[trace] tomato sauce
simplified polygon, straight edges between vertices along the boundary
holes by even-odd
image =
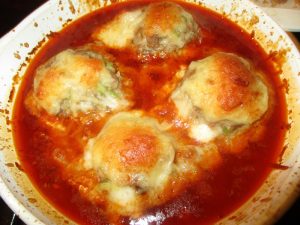
[[[256,142],[250,142],[239,154],[222,154],[223,164],[213,170],[207,171],[199,181],[193,184],[172,200],[160,206],[147,211],[144,218],[152,215],[150,224],[174,225],[179,224],[209,224],[223,218],[243,204],[256,191],[273,168],[283,147],[283,141],[286,130],[287,116],[284,92],[276,71],[267,55],[249,34],[222,16],[196,5],[178,2],[193,15],[201,29],[202,40],[189,43],[185,57],[160,59],[152,59],[148,62],[140,62],[131,52],[110,50],[119,63],[123,75],[131,79],[133,84],[134,102],[133,108],[148,111],[157,106],[163,106],[158,110],[152,110],[152,114],[161,119],[168,119],[172,117],[166,95],[162,89],[164,84],[171,82],[180,65],[206,57],[217,49],[227,52],[235,53],[252,61],[253,65],[267,75],[266,79],[274,92],[274,107],[268,120],[263,138]],[[91,34],[95,28],[102,25],[121,11],[133,9],[148,3],[150,1],[131,1],[113,5],[92,13],[74,22],[59,32],[53,34],[31,63],[19,90],[14,110],[14,136],[19,157],[23,168],[37,188],[46,199],[58,209],[73,220],[81,224],[109,224],[109,219],[103,210],[81,196],[76,189],[64,180],[61,166],[52,158],[56,148],[63,149],[61,153],[70,160],[81,156],[87,140],[81,137],[94,137],[101,129],[106,119],[95,121],[73,120],[68,118],[56,119],[66,125],[68,131],[55,133],[48,127],[42,124],[44,120],[31,115],[24,106],[24,101],[32,84],[34,72],[37,67],[48,59],[64,49],[77,47],[92,41]],[[119,221],[120,225],[138,221],[123,216]],[[47,119],[47,115],[40,116]]]

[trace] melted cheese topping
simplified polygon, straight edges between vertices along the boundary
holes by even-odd
[[[213,129],[211,127],[204,123],[200,124],[195,124],[191,125],[190,131],[189,132],[189,136],[197,140],[197,141],[204,142],[208,142],[212,140],[217,136],[220,134],[219,130]]]
[[[184,47],[187,43],[196,38],[198,34],[198,26],[195,22],[191,14],[187,13],[183,8],[176,4],[167,2],[158,3],[150,4],[145,13],[146,14],[145,18],[141,27],[138,31],[137,35],[133,42],[143,54],[154,54],[163,57],[167,54],[180,49]]]
[[[142,116],[141,112],[135,112],[129,113],[123,112],[115,115],[108,121],[97,137],[89,141],[85,155],[85,164],[86,168],[92,168],[99,171],[101,177],[108,181],[101,185],[101,189],[109,191],[108,197],[118,208],[123,213],[135,214],[141,211],[143,207],[139,203],[141,196],[138,194],[147,192],[149,197],[161,193],[169,179],[172,169],[172,165],[175,155],[171,137],[163,131],[162,126],[155,120],[146,116]],[[130,202],[130,207],[127,206]],[[121,208],[126,206],[126,209]]]
[[[129,185],[141,188],[156,188],[165,183],[169,175],[172,162],[174,158],[174,149],[170,137],[162,131],[161,127],[157,121],[148,117],[144,117],[139,113],[124,113],[117,114],[110,119],[96,138],[90,140],[88,150],[91,155],[91,161],[87,160],[88,166],[96,169],[100,169],[104,176],[116,184],[123,186]]]
[[[120,14],[111,21],[101,28],[94,33],[94,38],[102,41],[106,45],[112,48],[123,48],[127,46],[131,43],[134,38],[139,27],[145,15],[143,10],[139,9],[140,10],[136,10],[129,12],[124,12]]]
[[[129,47],[132,45],[143,55],[157,55],[163,58],[167,54],[182,48],[189,42],[197,37],[198,33],[198,26],[191,15],[178,5],[173,3],[165,2],[161,3],[154,3],[144,8],[123,13],[119,15],[102,27],[94,32],[94,38],[101,41],[106,45],[112,48],[122,48]]]
[[[192,62],[188,68],[182,82],[175,90],[172,94],[171,98],[175,104],[181,117],[186,120],[191,120],[190,136],[200,141],[207,142],[213,139],[223,132],[225,132],[235,126],[245,125],[249,125],[262,117],[268,108],[268,90],[265,84],[260,78],[259,73],[254,70],[247,61],[233,54],[225,53],[220,52],[201,60]]]
[[[139,215],[146,209],[165,202],[178,192],[189,182],[200,175],[199,174],[203,168],[211,168],[217,165],[220,161],[220,157],[217,149],[215,145],[199,146],[187,145],[178,140],[168,132],[168,126],[163,126],[154,119],[143,115],[144,114],[140,111],[118,113],[110,118],[97,137],[90,139],[86,148],[84,164],[86,169],[92,169],[98,172],[101,182],[99,184],[98,192],[107,198],[112,211],[116,211],[124,215],[129,215],[135,217]],[[174,188],[170,193],[170,188]]]
[[[75,50],[69,49],[58,54],[49,60],[37,69],[34,81],[33,89],[27,97],[26,102],[27,107],[35,114],[42,110],[44,110],[51,115],[58,115],[58,114],[75,116],[80,112],[84,113],[93,110],[97,111],[102,115],[108,112],[115,110],[123,109],[130,105],[125,98],[121,88],[121,77],[114,67],[112,62],[106,59],[101,55],[90,50],[82,49]]]

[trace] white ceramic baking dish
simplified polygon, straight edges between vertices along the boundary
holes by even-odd
[[[51,32],[59,31],[65,25],[85,14],[96,9],[117,1],[96,0],[92,1],[76,0],[51,0],[35,11],[13,30],[0,40],[0,128],[1,132],[0,141],[0,194],[4,200],[21,218],[26,224],[57,224],[74,223],[56,210],[48,203],[43,198],[35,189],[24,172],[20,168],[12,137],[11,117],[15,94],[17,90],[29,60],[37,50],[36,46],[41,46]],[[254,38],[260,43],[267,53],[277,54],[283,59],[281,79],[285,79],[289,87],[286,96],[288,105],[290,129],[286,137],[286,149],[282,158],[282,163],[289,169],[283,170],[274,170],[255,195],[250,198],[243,206],[223,220],[218,224],[270,224],[277,220],[298,195],[300,188],[300,57],[298,51],[284,31],[259,8],[250,2],[243,0],[226,1],[218,0],[191,0],[189,1],[207,7],[222,14],[242,27],[249,33],[254,34]]]

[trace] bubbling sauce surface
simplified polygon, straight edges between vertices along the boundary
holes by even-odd
[[[132,81],[133,104],[131,109],[143,110],[159,121],[174,121],[174,106],[170,103],[163,87],[165,84],[174,82],[174,77],[181,65],[187,65],[192,61],[204,58],[217,51],[234,53],[250,60],[254,66],[263,72],[273,94],[274,104],[264,128],[263,136],[256,141],[244,143],[242,150],[235,154],[228,153],[222,146],[222,142],[217,143],[222,160],[221,165],[212,169],[204,170],[202,175],[173,198],[165,203],[147,210],[142,217],[134,219],[125,216],[115,217],[106,213],[105,208],[90,201],[78,192],[78,187],[67,182],[69,174],[61,164],[57,163],[57,158],[63,157],[67,162],[78,158],[83,157],[85,146],[89,138],[95,137],[105,124],[110,115],[95,119],[90,115],[84,115],[78,118],[58,117],[51,117],[44,112],[38,117],[31,115],[24,105],[25,99],[32,85],[34,73],[38,66],[45,62],[51,57],[68,48],[75,48],[93,41],[91,35],[95,28],[100,27],[116,15],[121,12],[138,8],[147,4],[152,1],[130,1],[106,7],[81,18],[68,26],[60,32],[53,34],[48,42],[40,51],[31,63],[19,90],[14,110],[14,135],[18,153],[22,166],[36,187],[46,199],[64,214],[80,224],[108,224],[112,222],[119,224],[137,224],[146,222],[150,224],[210,224],[223,218],[243,204],[256,191],[273,168],[282,149],[287,120],[286,106],[283,89],[281,83],[269,57],[253,39],[241,29],[221,16],[199,6],[180,2],[175,2],[193,15],[201,30],[201,41],[193,41],[187,45],[185,54],[181,57],[152,58],[145,61],[138,60],[132,51],[122,50],[109,50],[119,64],[123,75]],[[48,125],[58,123],[63,124],[66,129],[60,132]],[[186,136],[179,125],[174,131],[185,140]],[[77,177],[83,179],[94,176],[86,172]]]

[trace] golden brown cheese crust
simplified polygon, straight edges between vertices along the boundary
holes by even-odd
[[[163,57],[169,53],[176,51],[184,47],[187,43],[196,38],[199,33],[198,26],[195,22],[191,14],[187,13],[183,8],[176,4],[168,2],[164,2],[160,3],[156,3],[149,5],[145,13],[146,14],[145,18],[141,27],[138,31],[136,38],[134,40],[135,45],[137,45],[140,51],[144,54],[151,54],[158,55]]]
[[[165,202],[178,193],[190,182],[194,179],[199,178],[199,175],[203,169],[210,169],[218,165],[221,159],[218,151],[215,145],[211,144],[204,146],[198,146],[188,145],[181,141],[168,131],[170,125],[163,125],[153,118],[146,116],[140,111],[133,111],[118,113],[111,117],[96,138],[90,139],[86,148],[84,162],[86,169],[97,171],[100,181],[98,185],[97,191],[91,191],[87,193],[88,198],[96,196],[106,199],[111,211],[134,217],[138,216],[147,209]]]
[[[159,158],[160,154],[159,155],[161,145],[159,145],[159,141],[155,134],[146,126],[140,126],[136,127],[132,124],[128,124],[124,120],[125,124],[119,124],[115,127],[113,124],[113,128],[105,129],[102,134],[96,142],[93,147],[94,148],[93,153],[96,154],[98,159],[101,157],[101,164],[99,161],[99,166],[109,161],[110,166],[117,170],[121,173],[125,183],[131,184],[132,182],[131,174],[137,174],[143,172],[148,173],[156,164]],[[110,175],[110,169],[104,167],[104,170],[109,170],[107,174],[112,180],[114,175]]]
[[[219,83],[218,88],[219,92],[216,98],[218,102],[220,108],[225,111],[230,111],[242,105],[248,104],[252,99],[256,97],[261,93],[253,91],[248,87],[253,84],[255,80],[251,73],[245,64],[238,58],[231,55],[219,55],[216,60],[218,60],[217,69],[218,71],[222,71],[218,75],[215,80],[207,80],[213,82],[207,85],[214,85],[214,82]]]
[[[86,154],[91,154],[91,160],[86,163],[95,168],[99,168],[105,177],[120,185],[135,185],[143,188],[149,186],[153,187],[157,186],[156,180],[159,176],[160,170],[166,172],[174,157],[174,151],[170,137],[163,132],[158,122],[152,118],[144,117],[138,113],[124,113],[117,114],[110,119],[96,138],[90,141]]]
[[[152,4],[148,9],[147,11],[147,15],[144,22],[144,27],[145,33],[147,36],[151,36],[156,35],[157,30],[162,30],[160,31],[165,32],[167,31],[175,25],[173,24],[180,23],[181,21],[179,17],[177,16],[181,14],[181,9],[173,4],[168,3],[164,3]]]
[[[79,49],[68,49],[54,56],[38,68],[35,75],[33,89],[30,91],[25,103],[28,109],[34,114],[38,114],[42,111],[46,111],[50,115],[76,116],[80,113],[86,113],[91,111],[95,111],[102,115],[114,110],[123,109],[130,105],[122,90],[121,77],[112,62],[107,59],[100,54],[87,48]]]
[[[260,77],[260,73],[250,66],[248,61],[234,54],[220,52],[212,55],[204,59],[192,62],[189,66],[181,83],[172,93],[171,97],[177,108],[179,115],[185,120],[189,120],[191,125],[190,128],[190,136],[200,141],[206,142],[211,140],[222,133],[237,127],[251,124],[262,117],[267,110],[269,104],[268,89]]]
[[[90,139],[85,152],[85,168],[92,169],[98,172],[100,179],[106,181],[99,184],[98,195],[106,198],[112,211],[116,211],[121,214],[134,216],[139,214],[147,208],[155,205],[159,202],[166,201],[162,196],[160,200],[156,199],[157,195],[162,195],[171,178],[172,165],[175,155],[175,150],[173,146],[171,137],[165,132],[160,124],[155,119],[148,117],[137,111],[138,112],[121,112],[111,117],[96,138]]]
[[[149,168],[153,167],[158,159],[158,147],[156,143],[157,141],[155,136],[144,130],[138,129],[133,129],[124,135],[121,136],[126,136],[121,138],[123,146],[120,146],[119,151],[120,156],[120,160],[125,167],[130,167],[135,166],[140,167]]]
[[[194,20],[192,15],[187,12],[180,6],[174,3],[166,2],[152,3],[147,7],[129,12],[125,12],[119,15],[94,33],[94,38],[102,41],[107,47],[121,49],[121,48],[134,47],[143,57],[150,55],[161,57],[165,57],[170,53],[172,53],[181,49],[189,42],[198,37],[199,33],[199,29],[197,24]]]
[[[257,72],[252,69],[247,61],[233,54],[227,53],[216,53],[202,60],[192,62],[186,72],[186,76],[181,84],[177,88],[172,95],[174,101],[179,107],[179,99],[185,97],[191,101],[192,107],[196,107],[207,122],[216,122],[224,120],[228,120],[236,124],[250,124],[260,118],[266,111],[268,107],[268,91],[266,86],[260,78]],[[182,113],[188,117],[194,112],[188,112],[189,115]],[[180,114],[184,109],[178,108]]]

